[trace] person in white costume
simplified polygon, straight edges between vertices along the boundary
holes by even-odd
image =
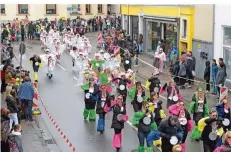
[[[52,52],[48,49],[46,49],[45,52],[47,54],[40,55],[40,58],[44,63],[47,73],[47,75],[49,78],[50,80],[53,76],[53,72],[55,67],[56,60],[55,62],[55,55],[51,53]]]
[[[104,50],[100,50],[99,53],[101,61],[102,60],[104,60]]]
[[[60,41],[58,40],[55,45],[56,55],[55,53],[56,57],[56,60],[59,64],[60,62],[61,56],[65,49],[65,44],[61,45]]]

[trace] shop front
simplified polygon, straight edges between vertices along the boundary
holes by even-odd
[[[165,47],[164,50],[167,55],[169,50],[172,47],[177,47],[178,49],[179,35],[179,28],[178,19],[176,18],[169,20],[171,19],[166,19],[158,20],[153,17],[151,18],[144,18],[144,49],[147,53],[154,54],[158,45],[158,41],[163,40],[164,40]]]

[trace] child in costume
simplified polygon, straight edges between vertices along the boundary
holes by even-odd
[[[99,90],[98,83],[97,85],[95,81],[92,77],[90,80],[90,81],[81,86],[81,87],[84,91],[85,93],[85,97],[84,102],[85,100],[85,106],[83,114],[84,116],[85,121],[88,117],[89,115],[89,120],[91,121],[95,121],[96,117],[96,113],[95,109],[96,103],[99,99]]]
[[[193,113],[193,120],[195,121],[195,125],[192,132],[191,138],[197,140],[199,140],[201,135],[200,136],[200,132],[198,130],[198,124],[199,120],[203,118],[208,116],[209,112],[209,109],[205,99],[205,96],[202,89],[200,87],[197,92],[195,92],[193,100],[190,104],[189,107],[189,111],[192,115]]]
[[[108,102],[111,102],[110,99],[111,101],[111,98],[109,94],[106,89],[106,86],[103,82],[100,87],[99,97],[99,101],[98,99],[96,107],[96,112],[99,116],[97,127],[97,131],[101,133],[102,134],[103,134],[105,126],[105,118],[106,112],[104,111],[104,107],[106,106]]]
[[[183,133],[183,137],[181,142],[182,152],[186,152],[186,146],[185,142],[189,131],[192,131],[193,127],[193,122],[190,116],[190,114],[184,107],[184,103],[182,99],[180,100],[179,100],[178,104],[177,104],[170,106],[168,110],[169,110],[169,116],[170,116],[174,115],[178,117],[179,121],[180,122]]]
[[[124,127],[124,121],[125,123],[128,119],[128,116],[126,114],[126,109],[124,105],[123,98],[123,97],[124,96],[120,95],[114,100],[116,101],[108,102],[107,104],[104,108],[105,112],[109,112],[110,108],[114,109],[113,110],[113,115],[111,128],[115,129],[114,130],[114,135],[112,143],[113,148],[116,148],[117,152],[119,152],[120,148],[121,148],[122,140],[122,130]]]
[[[38,73],[39,67],[43,66],[42,65],[42,62],[39,56],[35,55],[28,60],[31,62],[34,72],[34,81],[37,82],[38,82]]]

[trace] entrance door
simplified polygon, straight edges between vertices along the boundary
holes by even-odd
[[[131,38],[133,42],[135,40],[138,41],[138,33],[139,35],[138,30],[139,30],[138,27],[138,16],[131,16],[131,29],[132,27],[131,34]]]

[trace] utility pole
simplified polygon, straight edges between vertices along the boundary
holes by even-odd
[[[21,79],[22,79],[21,75],[22,71],[22,56],[25,54],[26,48],[25,44],[21,41],[19,49],[20,55],[20,75],[19,82],[20,80],[19,84],[21,84]]]

